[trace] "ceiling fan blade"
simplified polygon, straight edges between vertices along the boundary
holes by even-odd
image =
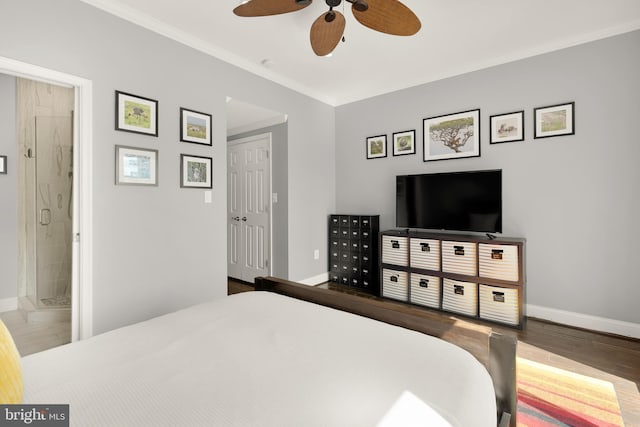
[[[310,40],[313,51],[319,56],[325,56],[332,52],[340,41],[344,32],[346,21],[344,15],[334,10],[329,12],[324,13],[313,22],[310,33]],[[333,19],[329,21],[325,18],[330,14],[333,14]]]
[[[389,34],[395,35],[408,36],[416,34],[421,29],[421,23],[417,16],[406,6],[398,0],[365,0],[368,5],[368,9],[364,11],[358,11],[352,4],[352,11],[355,18],[363,25],[374,30]]]
[[[311,4],[312,0],[303,1],[289,0],[251,0],[236,7],[233,11],[237,16],[246,17],[250,17],[267,16],[287,13],[300,10]]]

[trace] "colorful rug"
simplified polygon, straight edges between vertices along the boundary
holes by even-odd
[[[517,419],[517,427],[555,427],[559,426],[582,427],[603,427],[624,426],[617,398],[613,385],[609,382],[577,374],[524,359],[518,357],[517,364],[518,400]]]

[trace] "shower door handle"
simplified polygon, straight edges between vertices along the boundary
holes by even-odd
[[[40,210],[40,225],[49,225],[51,222],[51,210],[47,208]]]

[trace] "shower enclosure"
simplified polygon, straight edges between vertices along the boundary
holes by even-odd
[[[21,191],[19,251],[20,255],[19,284],[20,306],[29,321],[70,321],[71,312],[73,180],[73,125],[72,121],[73,93],[72,89],[31,81],[20,81],[18,85],[18,102],[19,144],[21,153],[20,182]]]
[[[35,157],[30,158],[29,167],[25,170],[33,169],[33,185],[27,187],[27,191],[32,191],[31,197],[35,208],[35,221],[33,227],[28,227],[27,239],[34,242],[35,257],[30,258],[27,263],[35,278],[27,286],[27,294],[37,308],[69,308],[71,301],[71,264],[73,152],[72,137],[72,125],[70,117],[57,117],[35,116]]]

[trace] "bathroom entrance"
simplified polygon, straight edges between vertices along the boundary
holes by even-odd
[[[73,229],[73,180],[74,164],[73,129],[74,89],[26,79],[16,78],[16,106],[18,149],[17,169],[18,179],[18,306],[28,323],[41,323],[55,329],[61,344],[71,341],[72,261]]]

